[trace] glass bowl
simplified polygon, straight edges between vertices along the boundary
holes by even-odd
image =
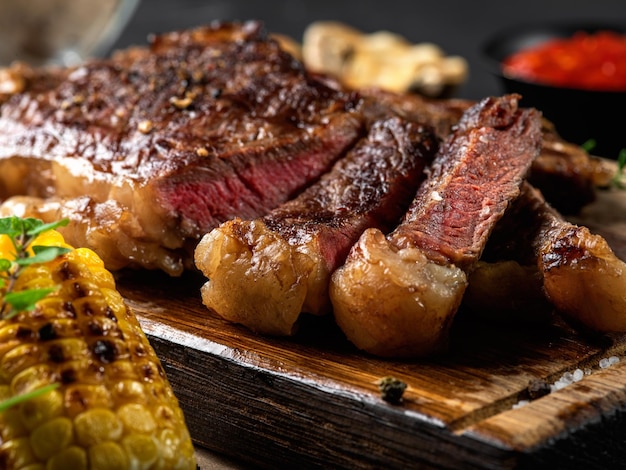
[[[7,65],[15,61],[21,61],[33,65],[55,64],[67,66],[74,65],[88,57],[104,53],[118,36],[136,9],[139,0],[1,0],[0,5],[0,65]]]

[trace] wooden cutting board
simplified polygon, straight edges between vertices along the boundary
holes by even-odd
[[[203,279],[191,274],[175,280],[158,273],[121,273],[118,286],[136,314],[160,357],[185,413],[196,444],[260,467],[303,468],[511,468],[619,465],[626,461],[626,335],[587,337],[557,320],[550,326],[491,325],[460,314],[454,328],[449,355],[425,360],[400,361],[375,359],[353,349],[330,318],[307,320],[296,337],[284,339],[259,337],[243,328],[220,320],[202,306],[199,291]],[[611,191],[605,192],[575,220],[605,235],[621,258],[626,260],[626,191]],[[566,373],[579,369],[583,372],[583,379],[519,407],[529,396],[529,383],[553,384]],[[394,405],[383,400],[376,381],[389,375],[408,384],[401,403]],[[600,367],[601,360],[612,355],[622,360],[608,367]]]

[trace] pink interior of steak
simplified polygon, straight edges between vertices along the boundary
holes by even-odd
[[[183,226],[191,228],[191,236],[199,236],[224,221],[236,216],[244,218],[253,218],[265,213],[292,197],[328,170],[331,165],[359,137],[360,121],[349,114],[337,114],[321,132],[273,139],[267,144],[246,148],[243,154],[224,155],[223,159],[217,158],[210,167],[191,165],[178,174],[158,181],[156,192],[158,202],[166,209],[181,216]]]
[[[444,144],[431,169],[429,180],[421,187],[403,223],[393,234],[393,238],[400,245],[409,243],[430,252],[433,257],[441,257],[462,267],[477,261],[495,224],[502,216],[509,203],[519,194],[520,186],[540,148],[541,142],[541,121],[538,111],[529,109],[518,110],[516,97],[508,96],[501,98],[488,98],[472,108],[464,115],[456,131]]]
[[[344,158],[337,162],[329,172],[322,176],[319,182],[309,187],[297,197],[276,208],[263,218],[266,225],[294,245],[307,243],[310,239],[315,238],[321,254],[331,271],[343,262],[349,250],[364,230],[369,227],[378,227],[386,232],[396,225],[408,207],[419,185],[425,178],[424,170],[434,157],[439,143],[431,128],[395,117],[375,121],[366,136],[352,147]]]
[[[182,236],[196,237],[232,215],[259,216],[318,178],[362,132],[360,119],[352,110],[358,105],[358,97],[331,88],[309,77],[302,66],[265,35],[258,22],[239,23],[215,23],[205,27],[156,37],[149,49],[134,49],[105,60],[92,61],[68,73],[64,80],[49,80],[49,89],[33,88],[12,96],[0,108],[0,158],[53,159],[67,177],[56,179],[43,195],[38,187],[23,188],[26,193],[42,196],[90,195],[97,200],[113,199],[134,210],[149,211],[153,214],[139,214],[139,220],[162,222],[168,230],[179,226]],[[157,234],[165,227],[151,227],[145,231]]]

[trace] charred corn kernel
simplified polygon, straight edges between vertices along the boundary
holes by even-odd
[[[38,302],[32,311],[23,311],[8,319],[0,319],[0,401],[56,383],[57,388],[22,402],[0,413],[0,468],[27,470],[185,469],[196,470],[194,451],[182,412],[157,357],[136,319],[116,289],[114,278],[94,252],[86,249],[73,249],[50,262],[29,266],[22,271],[15,284],[14,291],[45,287],[58,287],[54,292]],[[67,246],[58,232],[45,232],[33,245]],[[13,247],[4,236],[0,236],[0,258],[12,258]]]

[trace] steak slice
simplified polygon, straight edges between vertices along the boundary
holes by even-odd
[[[330,293],[336,320],[348,338],[360,349],[379,356],[400,357],[422,356],[435,353],[446,347],[448,331],[467,285],[467,273],[479,259],[491,232],[511,201],[518,196],[520,186],[541,146],[541,115],[534,109],[518,109],[518,96],[509,95],[499,98],[487,98],[466,111],[455,130],[445,142],[430,169],[429,177],[420,188],[401,224],[387,236],[377,229],[367,229],[350,252],[345,264],[332,275]]]
[[[535,186],[541,190],[547,200],[562,214],[575,214],[595,199],[597,188],[607,185],[615,171],[602,159],[591,155],[579,146],[566,141],[559,136],[553,124],[544,119],[543,128],[542,151],[534,161],[527,179]],[[377,89],[359,90],[365,102],[364,111],[372,117],[390,110],[408,119],[413,119],[432,125],[441,139],[446,139],[465,111],[475,103],[469,100],[457,99],[440,100],[427,98],[417,95],[405,95]]]
[[[511,260],[522,266],[532,266],[538,271],[545,296],[562,316],[577,325],[601,332],[626,332],[626,263],[617,256],[603,237],[593,233],[586,227],[578,226],[567,221],[546,202],[541,192],[526,182],[522,187],[522,193],[498,225],[485,251],[486,260],[496,265]]]
[[[360,103],[357,95],[336,90],[307,74],[302,66],[268,37],[258,22],[216,23],[193,30],[156,36],[147,49],[132,49],[106,60],[96,60],[71,70],[49,71],[53,79],[34,82],[25,78],[23,90],[8,97],[0,106],[0,198],[21,195],[67,199],[88,196],[92,210],[85,214],[70,214],[77,220],[96,212],[100,204],[116,205],[116,213],[101,227],[87,219],[82,223],[113,237],[120,231],[138,246],[125,248],[138,255],[127,263],[143,265],[140,253],[157,244],[172,256],[163,268],[172,274],[179,274],[197,239],[220,223],[235,216],[257,217],[294,196],[328,169],[364,133],[361,115],[352,111]],[[94,247],[105,260],[116,257],[120,253],[104,253]]]
[[[295,332],[301,311],[319,315],[331,312],[328,288],[331,273],[343,263],[350,248],[367,227],[376,227],[384,231],[390,230],[398,223],[425,177],[424,170],[434,157],[440,143],[430,128],[394,117],[374,122],[367,136],[358,142],[347,155],[336,163],[332,170],[294,199],[283,204],[261,218],[253,220],[234,219],[220,225],[201,240],[195,252],[196,264],[209,280],[202,288],[203,301],[206,306],[227,320],[242,324],[259,333],[278,335],[289,335]]]

